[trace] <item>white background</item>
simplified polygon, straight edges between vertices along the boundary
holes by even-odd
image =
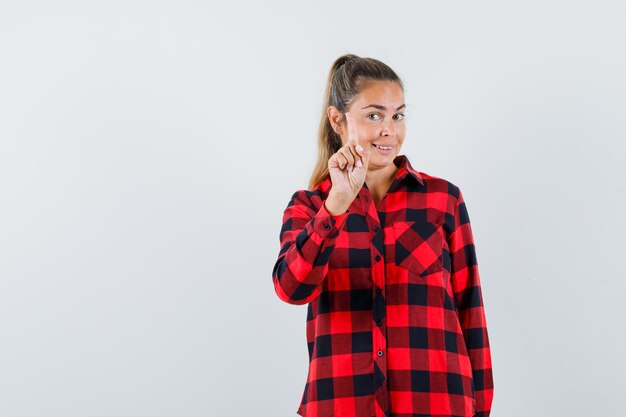
[[[378,58],[392,67],[405,82],[407,133],[402,151],[418,170],[450,180],[462,189],[472,221],[493,358],[495,390],[492,417],[621,416],[626,344],[624,333],[624,250],[626,195],[625,143],[626,77],[626,7],[622,1],[324,1],[176,2],[127,0],[99,2],[1,2],[0,15],[0,414],[4,417],[296,416],[308,368],[305,335],[306,306],[286,305],[275,295],[270,275],[277,256],[282,213],[294,191],[306,187],[313,167],[324,83],[333,60],[345,53]]]

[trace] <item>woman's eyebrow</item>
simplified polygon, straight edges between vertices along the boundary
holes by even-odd
[[[388,109],[384,106],[376,104],[371,104],[362,108],[363,109],[370,107],[373,107],[382,110],[386,110]],[[396,109],[397,110],[399,110],[406,106],[407,105],[403,104]]]

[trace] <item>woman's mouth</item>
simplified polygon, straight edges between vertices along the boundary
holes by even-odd
[[[384,146],[375,144],[371,144],[381,153],[387,155],[392,153],[394,148],[393,146]]]

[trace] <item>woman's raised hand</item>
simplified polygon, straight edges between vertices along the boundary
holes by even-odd
[[[333,214],[339,214],[345,212],[356,196],[363,185],[366,176],[369,159],[369,147],[363,150],[358,141],[358,137],[357,126],[350,113],[346,111],[345,115],[348,128],[348,137],[346,143],[336,153],[332,155],[328,162],[328,167],[331,179],[332,185],[329,195],[326,201],[326,209]]]

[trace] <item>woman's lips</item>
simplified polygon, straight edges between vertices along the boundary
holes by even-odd
[[[386,155],[392,154],[394,150],[394,148],[395,147],[391,146],[391,149],[382,149],[375,144],[372,144],[375,149],[380,153]]]

